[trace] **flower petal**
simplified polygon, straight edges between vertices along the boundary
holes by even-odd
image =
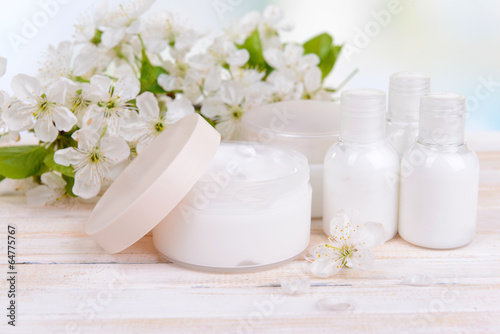
[[[281,69],[285,67],[285,58],[282,51],[276,48],[270,48],[266,50],[265,50],[263,55],[266,62],[272,67],[276,69]]]
[[[83,198],[88,199],[94,197],[98,194],[101,187],[102,181],[101,179],[93,179],[91,173],[91,168],[88,164],[78,171],[75,176],[75,183],[72,190],[74,194]]]
[[[195,110],[190,100],[186,98],[180,98],[176,99],[171,102],[167,105],[167,111],[165,117],[165,119],[168,124],[172,124],[185,117],[195,112]]]
[[[99,131],[104,122],[104,114],[103,109],[95,105],[92,105],[85,113],[82,118],[82,127],[85,129],[89,129],[93,131]]]
[[[86,87],[83,92],[87,97],[90,101],[97,102],[101,100],[106,100],[109,96],[109,92],[111,84],[111,79],[108,77],[100,75],[95,75],[90,78],[90,85]]]
[[[224,104],[220,99],[213,97],[209,97],[205,99],[204,99],[202,103],[201,112],[205,117],[212,118],[219,117],[222,115],[227,114],[227,109]]]
[[[21,103],[29,102],[33,103],[42,93],[42,88],[40,82],[36,77],[30,76],[23,74],[18,74],[12,78],[11,83],[11,87],[14,94]]]
[[[266,7],[263,12],[263,16],[266,20],[267,22],[272,23],[276,23],[280,21],[283,17],[283,11],[280,6],[272,5],[273,4],[266,6]]]
[[[352,230],[350,234],[351,240],[354,244],[363,244],[363,247],[370,248],[379,245],[383,244],[388,238],[384,228],[383,224],[376,222],[364,222],[360,227],[355,230]]]
[[[426,274],[415,274],[417,275],[410,276],[401,281],[400,284],[404,285],[413,286],[428,286],[436,284],[436,279],[433,277]]]
[[[54,154],[54,162],[61,165],[65,166],[69,166],[78,162],[81,158],[81,154],[77,152],[74,148],[64,148],[66,149],[61,149],[56,151]]]
[[[56,106],[52,112],[52,118],[54,122],[57,129],[61,131],[66,131],[66,132],[70,131],[77,122],[77,118],[76,117],[68,108],[60,106]]]
[[[331,276],[338,272],[341,268],[340,262],[332,259],[325,259],[321,260],[317,260],[312,263],[310,267],[311,268],[311,272],[314,276],[324,278],[330,277]]]
[[[280,279],[280,284],[283,291],[287,294],[298,294],[308,292],[310,288],[310,280],[307,278],[303,278],[299,279],[291,279],[293,280]]]
[[[372,268],[374,263],[374,258],[375,258],[374,254],[370,249],[366,248],[361,248],[356,250],[349,259],[348,257],[346,262],[346,266],[352,269],[364,270],[368,270]]]
[[[109,28],[104,31],[103,32],[101,37],[102,45],[103,45],[108,48],[113,48],[119,44],[125,36],[126,31],[126,27],[118,27],[116,28]]]
[[[133,75],[129,74],[122,77],[117,81],[115,85],[114,96],[118,97],[124,101],[132,100],[136,98],[140,91],[140,83],[138,79]]]
[[[306,91],[310,92],[314,92],[320,88],[321,86],[322,74],[321,70],[317,67],[312,67],[305,72],[304,77],[304,83]]]
[[[98,53],[97,48],[94,44],[88,43],[85,46],[76,57],[74,61],[73,68],[73,75],[77,76],[81,76],[91,70],[98,61]]]
[[[30,129],[34,125],[34,120],[32,115],[33,107],[24,105],[18,102],[14,102],[7,110],[2,111],[1,117],[9,129],[13,131],[21,131]]]
[[[35,134],[38,139],[44,142],[52,143],[57,137],[58,133],[59,133],[50,117],[45,117],[39,119],[35,122],[34,129]]]
[[[227,81],[222,84],[221,89],[221,93],[220,93],[222,101],[228,105],[233,106],[240,105],[244,97],[243,91],[243,87],[241,83],[233,81]]]
[[[45,185],[41,185],[27,191],[26,194],[26,201],[28,205],[33,206],[42,206],[53,203],[60,196],[56,196],[62,192],[57,190],[52,189]]]
[[[103,153],[106,158],[111,160],[115,166],[116,165],[129,157],[130,153],[130,149],[128,145],[125,140],[119,137],[103,137],[100,144]]]
[[[178,82],[176,77],[166,74],[160,74],[157,79],[158,85],[168,92],[173,91],[179,88]]]
[[[240,49],[233,52],[228,56],[226,60],[229,65],[234,66],[240,67],[247,63],[247,60],[248,62],[250,56],[248,50],[244,49]]]
[[[157,100],[153,93],[149,92],[145,92],[137,97],[136,102],[139,112],[140,116],[147,120],[154,120],[159,117],[160,111]]]
[[[283,56],[287,65],[294,65],[298,64],[304,53],[304,48],[300,45],[292,43],[288,43],[285,47],[283,52]]]
[[[60,189],[65,187],[66,183],[66,181],[60,176],[53,172],[48,172],[41,175],[41,182],[46,185],[51,189]]]
[[[78,149],[86,151],[91,149],[91,148],[96,146],[99,139],[100,135],[99,133],[90,129],[85,128],[77,131],[73,133],[72,138],[78,142]]]
[[[222,80],[221,71],[221,67],[219,66],[214,66],[209,72],[205,78],[204,85],[205,90],[209,92],[212,92],[217,90],[220,88]]]
[[[319,300],[317,305],[320,309],[324,310],[335,311],[350,311],[355,309],[356,305],[353,301],[349,300],[340,300],[337,298],[326,297]]]

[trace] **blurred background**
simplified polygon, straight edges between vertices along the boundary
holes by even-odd
[[[387,90],[389,77],[394,72],[408,70],[424,72],[432,77],[432,91],[444,90],[458,92],[468,97],[467,131],[500,131],[500,1],[486,0],[469,1],[465,0],[339,0],[335,1],[329,0],[258,0],[254,1],[232,0],[162,0],[155,3],[149,11],[168,10],[183,18],[198,30],[216,32],[228,26],[232,21],[253,10],[261,11],[270,3],[278,5],[284,9],[286,22],[293,24],[294,30],[283,35],[285,40],[304,41],[322,32],[328,32],[334,37],[336,44],[344,44],[344,49],[327,81],[333,88],[355,69],[360,71],[345,87],[369,87]],[[82,13],[90,11],[98,5],[101,0],[26,0],[20,1],[0,0],[0,55],[8,59],[6,75],[0,79],[0,89],[10,91],[9,81],[17,73],[36,74],[39,62],[48,44],[57,45],[60,41],[71,39],[74,31],[73,26]],[[40,25],[33,30],[26,29],[29,24],[36,21]],[[120,1],[109,1],[110,5],[120,4]]]

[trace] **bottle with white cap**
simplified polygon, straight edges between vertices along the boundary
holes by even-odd
[[[401,188],[399,232],[402,238],[413,244],[427,248],[446,249],[463,246],[471,242],[475,233],[478,197],[479,162],[474,152],[464,142],[465,126],[466,101],[463,95],[452,93],[429,93],[421,98],[419,132],[417,142],[411,145],[404,154],[401,165]]]
[[[324,188],[323,229],[326,234],[330,235],[330,223],[336,213],[342,210],[357,216],[364,222],[370,221],[383,223],[388,240],[397,233],[399,175],[399,158],[397,153],[388,142],[386,136],[386,94],[382,91],[374,89],[352,89],[341,92],[341,119],[339,141],[330,148],[325,158],[324,167]]]
[[[420,97],[430,91],[430,77],[421,73],[411,72],[401,72],[392,75],[390,78],[389,89],[389,100],[387,120],[387,136],[390,143],[396,150],[401,158],[406,148],[416,140],[418,134],[419,114]]]

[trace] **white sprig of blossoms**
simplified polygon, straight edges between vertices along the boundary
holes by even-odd
[[[128,163],[168,127],[189,114],[199,113],[211,122],[222,135],[223,139],[238,139],[241,119],[243,115],[264,104],[291,99],[332,99],[332,90],[324,87],[322,62],[329,61],[332,66],[335,59],[320,59],[319,50],[306,49],[306,43],[282,42],[280,32],[291,30],[280,7],[271,4],[261,13],[254,11],[247,14],[211,40],[205,34],[194,30],[188,22],[170,12],[157,12],[146,15],[154,0],[136,0],[113,6],[104,1],[91,12],[85,13],[76,25],[72,41],[63,41],[55,46],[49,46],[36,77],[18,73],[11,81],[12,95],[0,90],[0,145],[10,145],[20,139],[19,132],[31,131],[40,142],[37,151],[31,146],[20,147],[8,152],[19,152],[24,158],[33,151],[33,163],[41,167],[38,172],[29,169],[20,162],[2,169],[6,178],[18,178],[27,173],[40,185],[28,194],[30,203],[40,205],[58,202],[68,196],[91,198],[99,194],[103,185],[113,180]],[[335,48],[330,35],[322,34],[314,38],[314,46],[321,42],[324,48]],[[5,73],[6,59],[0,56],[0,76]],[[25,167],[26,173],[18,173]]]
[[[324,278],[332,276],[344,267],[355,269],[366,270],[372,268],[374,261],[374,255],[371,249],[375,246],[384,243],[387,238],[382,224],[377,222],[361,222],[358,214],[354,213],[348,214],[342,210],[337,213],[330,223],[330,233],[327,243],[318,244],[310,248],[309,253],[306,259],[311,262],[311,271],[313,275]]]

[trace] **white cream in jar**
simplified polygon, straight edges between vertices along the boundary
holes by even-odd
[[[308,160],[310,169],[310,182],[312,186],[312,218],[321,218],[323,214],[323,166],[324,158],[329,148],[338,140],[340,124],[340,114],[339,105],[332,102],[308,100],[299,100],[295,101],[285,101],[266,105],[245,114],[242,119],[241,135],[243,140],[258,142],[296,150],[305,155]]]
[[[155,246],[162,255],[176,263],[196,269],[230,271],[261,269],[294,259],[308,247],[310,235],[311,195],[311,187],[309,183],[309,167],[306,157],[298,152],[257,143],[235,142],[226,142],[221,144],[209,167],[193,188],[166,218],[153,229],[153,238]]]

